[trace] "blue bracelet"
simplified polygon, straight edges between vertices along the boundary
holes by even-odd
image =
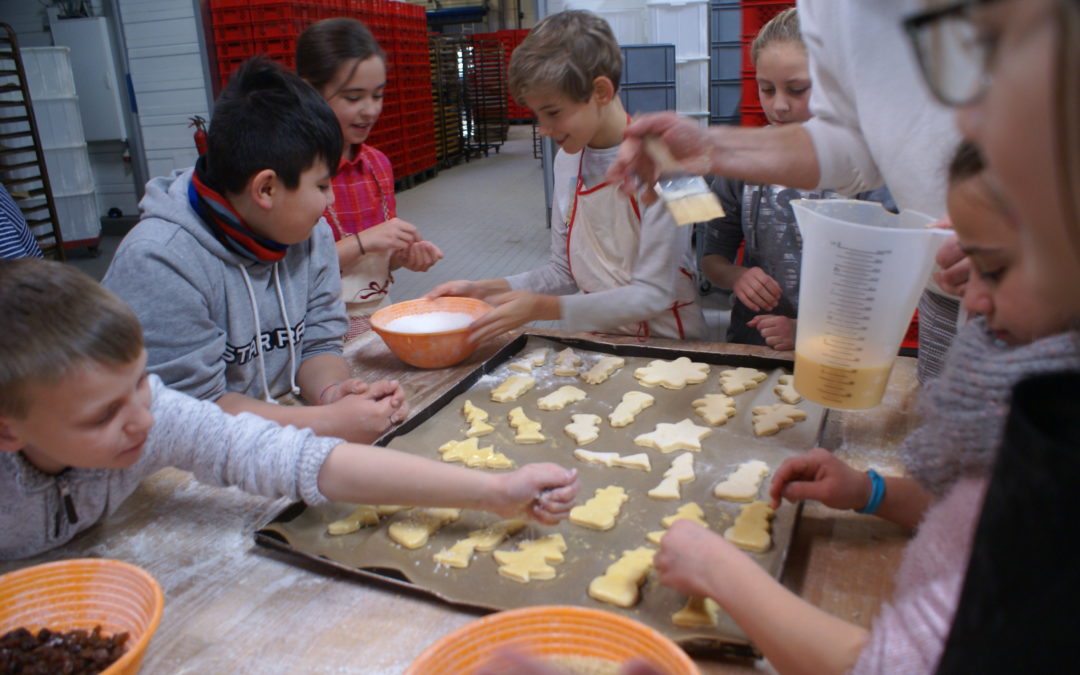
[[[885,480],[875,470],[871,469],[867,472],[871,480],[872,486],[871,494],[867,503],[862,509],[856,511],[861,514],[874,514],[880,506],[884,498],[886,490]]]

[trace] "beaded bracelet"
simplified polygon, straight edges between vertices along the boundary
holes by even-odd
[[[870,496],[867,503],[862,509],[856,511],[861,514],[874,514],[880,506],[884,498],[886,490],[886,486],[884,478],[878,474],[875,470],[871,469],[867,472],[871,480],[872,487]]]

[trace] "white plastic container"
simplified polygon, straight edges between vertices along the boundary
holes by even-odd
[[[619,45],[647,43],[646,14],[643,7],[634,8],[598,8],[595,13],[608,22]]]
[[[44,152],[51,188],[54,195],[65,195],[94,192],[95,188],[95,183],[88,152],[87,145],[83,144],[69,147],[46,148]]]
[[[676,62],[676,79],[677,111],[683,113],[697,113],[703,111],[708,112],[710,107],[709,94],[709,68],[710,60],[709,56],[704,56]]]
[[[100,240],[101,232],[101,222],[95,192],[66,195],[54,195],[54,201],[62,235],[66,245],[82,243],[89,245],[94,245]]]
[[[32,105],[42,147],[47,148],[69,147],[82,144],[86,142],[76,97],[53,99],[34,99]]]
[[[710,46],[708,33],[709,23],[709,0],[654,0],[646,3],[648,15],[648,41],[652,43],[668,43],[676,45],[676,60],[693,59],[710,56]]]
[[[44,99],[71,98],[77,95],[70,62],[70,49],[64,45],[53,47],[28,47],[20,49],[28,86],[33,100]]]
[[[803,241],[799,301],[799,322],[795,348],[794,387],[807,399],[826,406],[843,409],[865,409],[877,405],[882,399],[898,350],[920,296],[929,279],[938,247],[952,234],[947,230],[926,227],[935,219],[916,212],[888,213],[879,203],[851,200],[794,200],[792,205]]]

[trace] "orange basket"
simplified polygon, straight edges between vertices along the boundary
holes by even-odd
[[[100,624],[103,635],[112,635],[127,632],[129,636],[124,655],[104,671],[103,675],[132,675],[137,672],[149,642],[161,619],[164,603],[162,590],[154,578],[138,566],[113,559],[73,559],[37,565],[0,576],[0,636],[21,627],[36,633],[42,627],[57,631],[91,630]]]
[[[549,605],[528,607],[500,612],[471,622],[446,635],[425,649],[407,669],[404,675],[470,675],[492,661],[498,651],[510,648],[538,657],[579,657],[605,659],[621,663],[634,659],[643,659],[667,675],[700,675],[698,668],[681,648],[657,631],[637,621],[615,613],[582,607]]]
[[[467,341],[469,333],[467,327],[446,331],[427,333],[407,333],[391,331],[387,327],[395,320],[403,317],[438,312],[463,313],[478,318],[492,309],[487,303],[477,299],[462,297],[441,297],[433,299],[417,299],[394,304],[376,311],[370,318],[371,327],[383,340],[391,351],[403,362],[421,368],[441,368],[456,365],[470,356],[478,345]]]

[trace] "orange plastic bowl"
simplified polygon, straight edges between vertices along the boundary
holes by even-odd
[[[103,635],[112,635],[127,631],[129,635],[124,655],[104,671],[104,675],[136,674],[146,649],[162,615],[164,598],[161,588],[150,574],[133,564],[111,559],[73,559],[37,565],[0,576],[0,635],[22,627],[35,633],[42,627],[58,631],[82,629],[89,631],[100,624]]]
[[[467,341],[468,335],[467,327],[447,331],[428,333],[404,333],[392,331],[387,328],[394,320],[403,317],[438,312],[463,313],[478,318],[492,309],[487,303],[477,299],[462,297],[441,297],[433,299],[417,299],[394,304],[376,311],[370,318],[371,327],[382,339],[393,353],[404,362],[420,368],[441,368],[458,364],[472,354],[477,345]]]
[[[406,675],[470,675],[489,663],[498,651],[511,648],[539,657],[581,657],[603,659],[624,663],[632,659],[644,659],[667,675],[700,675],[698,668],[681,648],[657,631],[637,621],[615,613],[582,607],[550,605],[528,607],[500,612],[471,622],[446,635],[425,649],[406,671]]]

